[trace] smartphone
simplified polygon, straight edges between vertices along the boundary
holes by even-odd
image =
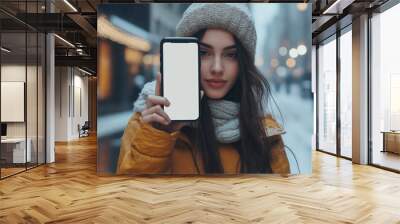
[[[160,44],[161,54],[160,58],[162,80],[161,83],[161,95],[170,101],[170,106],[163,108],[172,121],[193,121],[199,119],[200,91],[200,63],[198,39],[189,37],[168,37],[162,39]]]

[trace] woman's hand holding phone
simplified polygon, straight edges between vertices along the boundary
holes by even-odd
[[[161,73],[158,73],[156,77],[156,84],[155,95],[151,95],[147,97],[146,102],[146,109],[141,112],[141,118],[143,122],[150,123],[154,127],[158,129],[170,132],[179,131],[184,125],[185,127],[185,122],[172,121],[163,109],[163,106],[166,107],[170,106],[170,103],[167,98],[160,96]]]

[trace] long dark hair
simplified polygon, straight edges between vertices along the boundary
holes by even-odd
[[[271,93],[269,84],[266,78],[259,72],[250,56],[237,38],[235,36],[235,42],[237,50],[237,58],[239,65],[239,72],[238,77],[234,85],[223,99],[233,101],[240,103],[239,120],[241,137],[239,141],[233,143],[240,156],[240,173],[271,173],[270,158],[270,151],[271,147],[265,132],[265,129],[262,121],[263,113],[263,101],[267,101],[265,105],[267,105]],[[206,173],[224,173],[218,149],[218,143],[216,139],[214,127],[210,110],[208,104],[208,98],[205,94],[200,103],[200,116],[198,122],[197,127],[191,135],[203,161],[203,166]],[[202,30],[194,35],[200,40],[204,35],[206,30]]]

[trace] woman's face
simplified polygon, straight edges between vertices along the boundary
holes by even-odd
[[[237,51],[234,38],[232,34],[221,29],[207,29],[204,35],[200,42],[201,70],[201,83],[205,95],[212,99],[220,99],[224,97],[235,84],[238,74],[238,70]]]

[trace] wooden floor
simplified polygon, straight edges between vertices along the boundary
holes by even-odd
[[[400,223],[400,175],[369,166],[352,165],[350,161],[336,158],[319,152],[313,154],[314,173],[309,176],[294,176],[287,178],[275,176],[203,177],[101,177],[96,175],[96,139],[92,137],[68,144],[58,144],[56,148],[56,163],[39,167],[0,181],[0,223],[178,223],[348,223]]]
[[[38,165],[34,164],[27,164],[27,166],[25,169],[25,165],[19,165],[18,167],[14,167],[0,168],[1,170],[0,169],[1,174],[1,178],[3,178],[19,173],[24,171],[28,169],[32,169],[36,167]]]
[[[5,177],[21,172],[26,170],[25,167],[23,168],[0,168],[1,170],[1,176],[2,178]]]

